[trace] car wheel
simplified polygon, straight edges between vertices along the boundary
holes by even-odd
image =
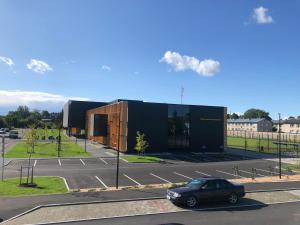
[[[231,194],[230,195],[228,199],[229,203],[234,204],[236,204],[237,203],[239,199],[237,195],[238,194],[233,193]]]
[[[194,196],[190,196],[190,198],[189,196],[186,202],[186,205],[191,208],[195,207],[197,204],[197,200]]]

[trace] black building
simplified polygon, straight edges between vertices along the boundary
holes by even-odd
[[[177,151],[210,152],[218,152],[223,151],[226,144],[226,119],[227,111],[226,107],[207,106],[152,103],[140,101],[128,100],[117,100],[97,108],[88,110],[86,116],[86,133],[88,138],[124,152],[134,152],[134,147],[136,143],[136,135],[137,131],[144,133],[149,144],[148,152]]]
[[[76,135],[80,133],[80,131],[85,129],[85,119],[87,110],[102,106],[103,106],[108,103],[101,102],[83,101],[80,101],[70,100],[64,104],[63,115],[63,127],[67,129],[68,134],[71,134]]]

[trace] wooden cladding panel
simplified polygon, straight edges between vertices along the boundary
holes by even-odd
[[[86,115],[86,124],[87,138],[89,139],[116,149],[118,149],[118,140],[119,142],[119,149],[124,152],[127,151],[127,119],[128,105],[126,101],[122,102],[116,103],[93,109],[88,111]],[[91,116],[93,114],[105,114],[108,116],[107,123],[107,136],[90,136]],[[120,140],[117,138],[120,137]],[[120,127],[119,125],[120,122]],[[119,134],[120,131],[120,136]]]

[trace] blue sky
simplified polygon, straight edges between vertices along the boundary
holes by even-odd
[[[4,114],[9,109],[13,109],[19,104],[25,104],[38,109],[45,108],[58,111],[62,106],[63,102],[70,98],[89,99],[97,101],[110,101],[117,98],[140,99],[145,101],[158,102],[180,103],[180,91],[182,85],[185,89],[183,100],[184,104],[215,105],[227,106],[229,111],[242,113],[251,106],[269,111],[274,118],[280,111],[284,116],[300,115],[299,98],[300,70],[299,55],[300,45],[299,14],[300,1],[217,1],[205,0],[186,1],[172,0],[158,1],[124,0],[120,1],[64,0],[30,0],[26,1],[0,0],[0,114]]]

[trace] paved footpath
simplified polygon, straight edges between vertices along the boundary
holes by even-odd
[[[15,219],[4,222],[3,225],[12,225],[35,224],[80,220],[98,219],[144,215],[190,211],[190,209],[183,208],[176,206],[166,199],[150,199],[148,200],[142,200],[110,202],[103,203],[81,204],[57,206],[49,206],[43,207]],[[244,199],[239,203],[238,207],[254,205],[253,206],[274,204],[288,202],[296,202],[300,201],[300,190],[295,190],[293,191],[261,192],[247,193]],[[233,207],[223,203],[210,208],[212,209],[210,210],[224,208],[231,208]],[[203,206],[195,210],[206,210],[210,209],[203,205]]]

